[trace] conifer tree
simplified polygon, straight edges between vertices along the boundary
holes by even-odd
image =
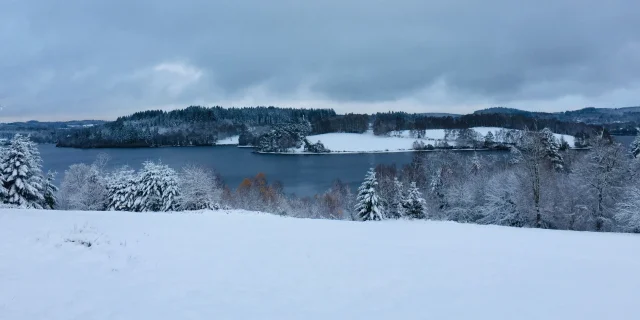
[[[135,172],[127,167],[123,167],[110,175],[107,179],[107,211],[134,211],[134,205],[136,190]]]
[[[382,220],[387,218],[382,210],[381,202],[376,189],[378,184],[375,171],[372,167],[368,172],[362,185],[360,186],[357,198],[357,203],[355,208],[357,217],[359,221]]]
[[[404,187],[403,183],[399,181],[398,177],[394,177],[393,184],[393,190],[391,198],[389,201],[389,210],[388,214],[389,218],[399,219],[405,215],[405,211],[403,205],[405,200],[404,197]]]
[[[541,141],[546,151],[546,155],[553,167],[556,171],[560,171],[564,170],[565,163],[563,158],[560,154],[560,146],[552,131],[546,128],[541,131]]]
[[[58,187],[53,184],[55,177],[56,173],[49,171],[46,178],[45,185],[44,195],[45,205],[47,209],[53,209],[57,206],[58,202],[56,195],[57,190],[58,192]]]
[[[153,163],[148,161],[143,164],[143,168],[137,178],[136,198],[134,202],[135,211],[142,212],[176,211],[178,208],[178,179],[175,171],[166,165]]]
[[[16,134],[7,150],[4,152],[2,161],[0,163],[0,171],[5,191],[2,193],[6,194],[3,200],[4,203],[21,207],[41,209],[45,207],[45,183],[42,173],[40,155],[35,144],[30,141],[28,137]]]
[[[403,206],[405,210],[407,217],[415,219],[422,219],[426,218],[426,208],[425,201],[417,187],[415,182],[411,182],[409,189],[407,190],[407,194]]]
[[[490,130],[485,136],[484,147],[487,148],[492,147],[495,143],[495,139],[494,135]]]

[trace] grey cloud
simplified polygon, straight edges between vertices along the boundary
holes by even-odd
[[[511,105],[531,101],[561,101],[564,96],[581,96],[580,101],[602,102],[602,97],[609,97],[608,106],[628,102],[628,98],[617,100],[612,92],[640,88],[640,22],[637,18],[640,4],[632,0],[595,1],[559,0],[525,1],[491,0],[486,1],[346,0],[304,1],[278,0],[216,1],[138,0],[69,0],[60,2],[29,0],[3,0],[0,16],[0,96],[0,119],[14,117],[113,117],[118,114],[162,105],[186,105],[196,102],[242,101],[253,87],[265,88],[272,101],[324,100],[328,106],[362,105],[386,102],[394,109],[393,101],[413,99],[427,109],[434,104],[424,92],[441,82],[446,83],[447,105],[493,103]],[[195,80],[177,70],[156,70],[162,64],[178,66],[200,74]]]

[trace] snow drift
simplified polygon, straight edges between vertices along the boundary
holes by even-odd
[[[285,218],[242,211],[225,211],[179,214],[104,212],[74,212],[0,209],[0,319],[402,319],[634,319],[640,294],[639,260],[640,238],[633,235],[550,231],[421,221],[352,222]]]

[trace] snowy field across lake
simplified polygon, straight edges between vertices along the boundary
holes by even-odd
[[[103,212],[73,212],[0,209],[0,319],[22,320],[43,319],[155,319],[546,319],[637,319],[637,303],[640,299],[640,258],[640,239],[637,235],[550,231],[423,221],[388,221],[370,223],[286,218],[242,211],[225,211],[182,214]]]
[[[385,136],[380,136],[374,135],[372,130],[362,134],[352,133],[331,133],[308,136],[308,140],[313,143],[319,141],[323,143],[326,148],[337,154],[346,153],[401,152],[412,151],[414,142],[419,141],[436,146],[445,142],[449,145],[456,146],[455,136],[447,136],[445,129],[429,129],[424,131],[424,136],[416,137],[410,130],[398,131],[393,131]],[[472,129],[478,134],[478,138],[483,141],[485,137],[490,131],[495,138],[494,142],[505,142],[500,137],[510,131],[515,132],[519,130],[513,130],[495,127],[477,127]],[[568,135],[554,134],[558,140],[563,139],[572,147],[575,145],[575,137]],[[303,148],[292,150],[291,154],[297,154],[304,153]]]

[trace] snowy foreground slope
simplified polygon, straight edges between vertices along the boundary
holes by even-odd
[[[640,237],[632,235],[548,231],[421,221],[389,221],[374,223],[292,219],[241,211],[206,212],[202,214],[153,214],[34,211],[5,210],[0,210],[0,319],[394,319],[637,319],[636,305],[640,298]]]
[[[398,131],[392,131],[388,136],[375,136],[371,130],[363,134],[353,133],[331,133],[308,136],[308,140],[313,143],[320,141],[333,153],[360,153],[393,152],[403,152],[413,150],[413,143],[420,140],[426,144],[438,145],[436,144],[445,142],[450,145],[456,145],[455,137],[446,138],[444,129],[430,129],[425,131],[425,136],[421,138],[412,137],[410,130]],[[494,136],[498,136],[498,132],[506,129],[495,127],[474,127],[473,130],[483,137],[491,131]],[[563,138],[572,148],[575,143],[575,137],[568,135],[554,134],[557,139]],[[290,150],[292,154],[303,153],[303,148]],[[503,142],[498,139],[495,142]],[[518,130],[509,130],[512,131],[520,131]]]

